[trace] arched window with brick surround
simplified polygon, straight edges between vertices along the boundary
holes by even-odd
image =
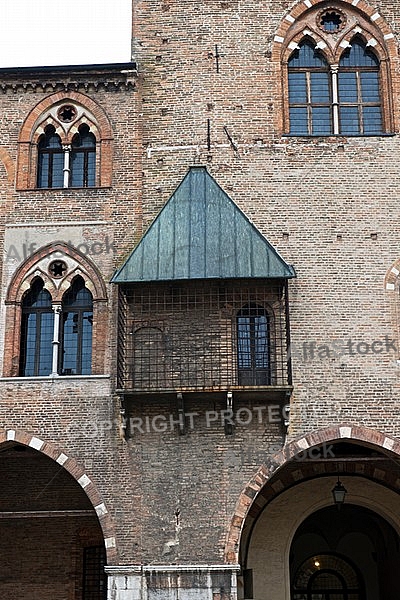
[[[63,375],[70,374],[82,374],[87,375],[91,374],[92,344],[93,308],[93,300],[91,292],[86,288],[84,280],[81,276],[77,276],[73,281],[70,287],[63,296],[62,305],[62,323],[60,335],[60,345],[59,370]]]
[[[47,125],[43,133],[38,140],[38,149],[37,186],[40,188],[50,188],[63,187],[63,183],[64,153],[60,136],[57,134],[53,125]]]
[[[107,334],[107,302],[105,285],[97,269],[90,259],[69,245],[60,242],[46,246],[28,258],[14,274],[9,287],[6,302],[6,328],[10,337],[7,341],[7,351],[4,357],[4,376],[57,376],[103,374],[105,367],[105,354]]]
[[[112,147],[113,135],[109,119],[101,107],[90,98],[77,92],[53,94],[42,101],[29,113],[21,129],[18,142],[17,189],[48,189],[73,187],[86,188],[110,186],[112,179]]]
[[[289,135],[298,136],[356,135],[360,136],[389,134],[394,131],[396,120],[393,109],[392,81],[398,61],[393,34],[381,15],[363,4],[361,10],[356,2],[344,1],[328,4],[320,2],[298,4],[285,18],[275,38],[273,56],[280,59],[282,78],[283,117],[282,122],[283,132]]]
[[[22,305],[21,340],[20,357],[20,374],[24,376],[45,376],[50,374],[52,370],[52,348],[54,324],[54,313],[52,309],[52,301],[50,293],[44,287],[44,281],[40,278],[35,278],[28,292],[23,296]]]

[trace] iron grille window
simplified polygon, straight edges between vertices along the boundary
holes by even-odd
[[[92,345],[93,303],[91,294],[85,286],[82,277],[78,277],[74,281],[71,287],[64,296],[63,300],[62,339],[61,351],[62,355],[61,360],[61,371],[62,375],[81,374],[86,375],[91,374]]]
[[[71,162],[71,187],[91,187],[95,185],[95,177],[96,141],[95,137],[90,131],[88,125],[80,125],[79,132],[74,137],[72,141]]]
[[[253,284],[246,280],[227,281],[224,285],[219,282],[204,281],[170,284],[160,283],[133,285],[121,291],[119,315],[119,386],[127,389],[146,392],[166,390],[209,390],[225,389],[229,386],[289,385],[288,350],[288,319],[286,290],[283,281],[275,281]]]
[[[238,381],[239,385],[266,385],[270,384],[270,368],[269,317],[265,308],[257,305],[248,305],[239,312],[237,317],[238,365]]]
[[[382,134],[382,123],[379,61],[373,52],[360,39],[354,39],[350,47],[345,49],[338,65],[329,66],[319,49],[306,40],[291,54],[288,63],[290,135],[328,135],[332,134],[353,135]]]
[[[105,550],[103,546],[96,546],[92,547],[84,548],[83,565],[83,600],[105,600],[107,595],[106,580],[104,569],[106,562]]]
[[[43,281],[37,278],[32,285],[31,289],[24,298],[22,304],[21,342],[20,363],[20,374],[23,376],[46,376],[50,374],[52,370],[52,343],[53,337],[54,315],[52,308],[51,296],[48,291],[43,288]]]
[[[45,133],[40,137],[38,145],[38,175],[37,184],[39,188],[54,188],[63,187],[64,173],[63,175],[64,163],[64,152],[59,135],[56,134],[54,126],[48,125],[45,129]]]

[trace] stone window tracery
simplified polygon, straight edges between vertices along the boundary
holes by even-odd
[[[58,93],[48,97],[37,105],[27,117],[20,132],[18,147],[17,189],[47,189],[77,187],[86,188],[111,185],[112,132],[110,123],[104,112],[91,99],[76,92],[71,92],[69,95]]]
[[[377,13],[369,15],[363,13],[355,6],[346,2],[338,2],[321,8],[319,3],[312,5],[298,17],[286,16],[285,37],[275,36],[275,40],[282,44],[284,107],[284,132],[294,136],[359,135],[380,135],[393,132],[393,118],[391,88],[391,66],[387,43],[394,35],[380,29],[381,16]]]
[[[105,318],[106,298],[104,283],[91,261],[72,248],[62,243],[57,243],[41,249],[27,259],[16,272],[10,284],[6,301],[7,308],[6,319],[12,338],[8,341],[12,351],[5,356],[4,369],[4,376],[38,376],[81,375],[98,374],[104,372],[104,364],[107,322]]]

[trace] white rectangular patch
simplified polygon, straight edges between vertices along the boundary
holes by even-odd
[[[104,515],[107,514],[107,510],[104,503],[102,503],[95,507],[95,510],[99,518]]]
[[[384,39],[387,40],[394,38],[394,34],[393,33],[389,33],[389,34],[384,35]]]
[[[289,43],[288,48],[292,50],[299,48],[298,44],[295,42],[293,41]]]
[[[351,438],[351,434],[352,432],[351,427],[341,427],[340,429],[339,427],[340,437],[343,438]]]
[[[87,487],[91,482],[87,475],[85,474],[83,475],[82,475],[78,481],[78,482],[81,486],[83,488]]]
[[[295,18],[292,15],[288,14],[285,18],[288,22],[293,23],[295,22]]]
[[[274,39],[275,42],[282,43],[284,40],[284,38],[280,36],[275,36]]]
[[[304,5],[308,8],[310,8],[312,5],[311,1],[309,0],[304,0]]]
[[[391,270],[392,273],[396,276],[398,276],[399,272],[399,270],[394,267]]]
[[[110,537],[105,539],[105,547],[108,548],[114,548],[116,545],[115,539],[114,537]]]
[[[373,14],[370,19],[374,22],[380,18],[380,14],[377,12]]]
[[[7,440],[15,440],[15,432],[16,434],[15,430],[8,430],[7,433]]]
[[[68,457],[64,454],[62,452],[56,460],[57,463],[61,465],[65,465],[64,464],[68,459]]]
[[[40,450],[44,444],[44,442],[38,438],[34,437],[33,436],[30,442],[29,441],[29,446],[35,449]]]
[[[393,290],[395,289],[395,285],[392,283],[387,283],[386,285],[386,289],[389,290]]]
[[[299,447],[303,449],[308,449],[309,445],[306,439],[304,438],[302,438],[296,442]]]
[[[393,450],[392,449],[394,445],[394,440],[393,440],[386,438],[385,439],[383,443],[383,447],[389,450]]]

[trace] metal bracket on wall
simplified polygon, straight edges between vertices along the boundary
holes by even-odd
[[[126,440],[127,438],[127,422],[126,413],[125,400],[123,395],[119,395],[120,403],[120,432],[122,437]]]
[[[224,420],[224,425],[225,435],[233,435],[234,428],[233,421],[233,396],[232,392],[227,392],[227,399],[225,415]]]
[[[185,417],[184,402],[182,393],[177,393],[178,418],[178,422],[179,430],[180,435],[186,435]]]

